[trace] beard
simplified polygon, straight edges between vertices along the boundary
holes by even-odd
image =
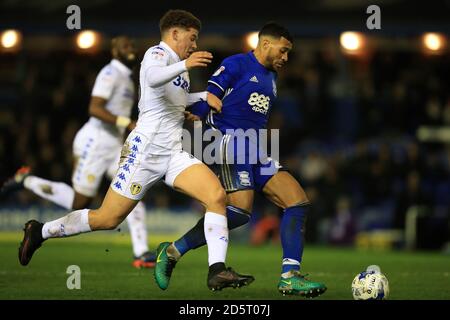
[[[265,67],[271,71],[275,71],[276,73],[276,68],[274,64],[274,58],[270,59],[268,66]]]
[[[119,60],[131,69],[136,65],[137,60],[136,55],[135,53],[131,53],[125,54],[119,53],[118,56]]]

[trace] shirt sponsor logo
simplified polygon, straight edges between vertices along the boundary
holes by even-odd
[[[190,85],[189,81],[184,78],[185,77],[179,76],[172,82],[175,86],[176,86],[180,87],[186,91],[188,94],[190,90]]]
[[[270,103],[270,97],[262,94],[257,94],[259,93],[255,92],[250,95],[248,102],[251,107],[252,105],[252,110],[263,114],[266,115],[269,109]]]

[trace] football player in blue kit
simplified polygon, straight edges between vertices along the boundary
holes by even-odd
[[[208,82],[207,93],[207,101],[196,103],[191,112],[206,120],[207,124],[214,130],[219,130],[222,134],[220,149],[220,164],[216,165],[218,174],[227,193],[227,216],[229,230],[236,228],[248,222],[252,209],[255,190],[260,193],[283,210],[280,231],[283,251],[282,268],[278,287],[279,293],[309,297],[315,297],[325,292],[327,288],[324,284],[306,279],[300,272],[304,242],[304,225],[310,203],[302,187],[290,173],[282,168],[276,160],[266,156],[260,158],[261,142],[258,135],[246,136],[242,131],[251,130],[258,132],[266,128],[270,110],[277,95],[276,84],[277,72],[288,60],[288,55],[293,45],[293,39],[288,30],[277,23],[271,22],[263,26],[259,33],[259,40],[256,50],[243,54],[239,54],[226,58]],[[164,286],[168,285],[172,271],[180,257],[190,250],[206,244],[203,229],[203,218],[195,226],[182,237],[173,243],[165,242],[160,245],[157,252],[170,258],[157,262],[156,269],[166,275]]]

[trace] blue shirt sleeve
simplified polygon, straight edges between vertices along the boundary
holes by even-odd
[[[206,118],[210,110],[210,107],[206,101],[202,100],[199,101],[191,105],[189,110],[192,114],[196,115],[202,119]]]
[[[215,95],[219,98],[222,98],[225,94],[226,90],[233,87],[238,77],[240,70],[239,61],[238,63],[237,59],[228,58],[223,61],[221,65],[215,72],[211,77],[208,83],[207,91]]]

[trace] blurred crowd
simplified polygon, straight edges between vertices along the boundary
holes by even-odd
[[[439,225],[448,234],[448,221],[450,206],[450,143],[423,143],[417,140],[416,133],[419,126],[450,126],[450,62],[447,55],[428,56],[416,51],[378,51],[364,57],[348,57],[334,49],[303,50],[299,44],[284,70],[279,73],[278,99],[271,114],[269,128],[280,128],[281,161],[303,185],[313,205],[308,220],[308,240],[351,244],[357,231],[381,228],[404,229],[406,212],[412,205],[424,206]],[[75,133],[88,118],[88,106],[91,89],[97,73],[109,60],[109,52],[87,56],[68,51],[42,55],[25,52],[0,56],[0,180],[2,182],[22,164],[30,165],[34,174],[49,179],[70,183],[72,167],[72,144]],[[195,206],[188,198],[173,192],[167,192],[167,188],[161,183],[146,196],[148,207]],[[270,219],[267,229],[274,225],[280,212],[259,197],[254,209],[256,215],[253,222],[255,226],[262,225]],[[221,58],[237,52],[218,52],[213,67],[192,74],[193,89],[201,90],[205,88],[207,78],[219,64]],[[49,204],[28,193],[20,193],[6,200],[10,205]]]

